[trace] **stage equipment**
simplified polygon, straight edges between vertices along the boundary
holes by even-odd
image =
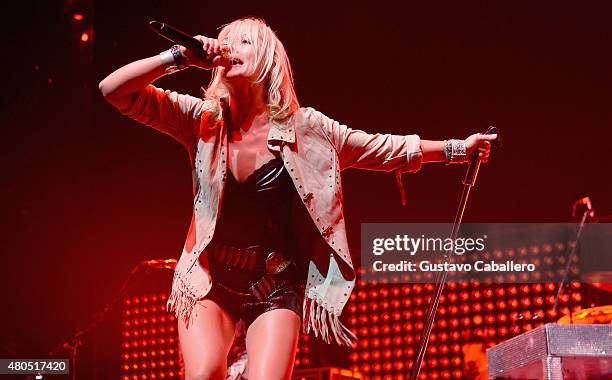
[[[560,318],[557,322],[559,324],[608,324],[612,323],[612,305],[604,305],[606,306],[595,307],[575,312],[571,316],[567,315]]]
[[[292,375],[291,380],[348,380],[361,379],[362,377],[360,373],[355,371],[333,367],[320,367],[322,368],[301,369],[297,369],[293,371]]]
[[[575,379],[612,379],[612,325],[582,324],[572,325],[547,324],[538,328],[510,339],[487,350],[488,372],[488,379],[537,379],[552,380]]]
[[[432,293],[431,300],[424,325],[410,371],[409,380],[417,380],[426,351],[429,339],[433,326],[441,295],[445,285],[447,276],[447,271],[440,271],[437,276],[435,287]],[[454,240],[457,238],[464,212],[471,189],[475,184],[481,162],[477,151],[472,154],[467,171],[466,175],[463,181],[464,186],[459,205],[455,218],[450,238]],[[498,129],[491,125],[486,132],[486,134],[497,134],[497,138],[490,143],[494,146],[501,147],[501,135]],[[448,263],[452,251],[447,251],[444,256],[444,263]]]
[[[68,353],[70,357],[71,373],[71,380],[77,379],[77,367],[76,363],[78,347],[82,345],[83,336],[96,328],[99,324],[116,306],[120,302],[121,298],[134,275],[141,271],[150,268],[161,268],[160,264],[164,264],[163,268],[173,269],[176,264],[177,260],[173,259],[155,259],[141,262],[134,267],[124,281],[119,291],[113,300],[106,304],[104,308],[93,316],[90,321],[83,325],[76,328],[73,335],[57,344],[53,349],[48,352],[49,357],[56,357],[60,354]],[[26,377],[26,380],[38,379],[40,375]]]
[[[612,292],[612,271],[601,271],[597,272],[586,273],[582,277],[584,282],[598,289],[608,292]]]
[[[584,227],[588,218],[594,218],[594,211],[589,197],[584,197],[574,202],[572,210],[572,217],[576,217],[576,210],[578,206],[582,205],[586,206],[582,216],[575,240],[575,243],[568,257],[565,269],[564,270],[564,274],[559,284],[557,293],[553,307],[554,310],[557,310],[559,299],[567,282],[570,270],[570,267],[576,255],[576,253]],[[570,322],[572,324],[572,313],[569,314]]]

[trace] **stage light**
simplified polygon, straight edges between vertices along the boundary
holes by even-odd
[[[371,367],[370,365],[366,363],[367,364],[362,364],[360,368],[361,372],[366,373],[370,373],[371,371]]]
[[[414,326],[417,331],[421,331],[423,329],[424,325],[424,324],[421,320],[417,321],[414,325]]]
[[[500,310],[504,310],[507,306],[507,305],[506,301],[502,300],[498,300],[496,303],[496,307]]]
[[[373,325],[369,327],[370,334],[374,336],[379,334],[380,332],[380,327],[377,325]]]
[[[430,343],[435,343],[437,339],[437,335],[436,334],[432,332],[430,335],[429,340]]]
[[[394,334],[400,334],[402,331],[402,325],[399,323],[394,323],[392,326],[392,330]]]
[[[382,366],[381,363],[373,363],[371,369],[372,367],[372,371],[377,373],[381,371]]]
[[[505,289],[503,287],[499,286],[495,288],[494,292],[496,297],[503,297],[505,294]]]
[[[572,302],[580,302],[582,300],[582,296],[581,293],[577,292],[572,292],[571,294],[571,298]]]
[[[564,293],[565,294],[561,294],[561,296],[559,298],[560,303],[568,303],[570,296],[568,294]]]
[[[392,308],[397,309],[401,306],[401,301],[398,299],[392,299],[391,304]]]
[[[416,306],[421,306],[424,302],[423,298],[419,296],[418,296],[414,298],[413,297],[413,301]]]
[[[383,324],[381,328],[381,331],[383,335],[387,335],[389,334],[391,329],[389,325],[387,324]]]

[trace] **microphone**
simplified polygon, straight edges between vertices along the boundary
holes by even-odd
[[[574,202],[572,209],[572,217],[576,217],[576,210],[578,206],[584,205],[589,213],[589,216],[592,217],[594,216],[594,209],[593,211],[591,200],[589,196],[586,196]]]
[[[216,56],[220,56],[222,60],[219,65],[225,66],[234,62],[235,61],[225,54],[221,53],[208,58],[208,54],[204,49],[202,43],[187,33],[166,23],[155,20],[150,20],[148,23],[149,27],[159,35],[164,38],[172,42],[183,46],[207,61],[212,61]]]
[[[180,44],[203,58],[207,58],[207,52],[203,48],[202,43],[186,33],[166,23],[154,20],[150,20],[148,24],[150,28],[162,37],[167,39],[176,44]]]

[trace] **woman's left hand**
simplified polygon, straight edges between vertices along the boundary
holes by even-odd
[[[491,144],[490,142],[497,138],[497,134],[484,134],[478,133],[470,136],[465,140],[466,148],[466,154],[469,159],[476,150],[479,158],[480,158],[481,162],[486,163],[490,154]]]

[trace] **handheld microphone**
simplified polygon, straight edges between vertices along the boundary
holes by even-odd
[[[148,24],[150,28],[162,37],[167,39],[176,44],[184,46],[188,49],[197,54],[203,58],[207,59],[207,52],[203,48],[202,43],[188,34],[166,23],[155,20],[150,20]]]

